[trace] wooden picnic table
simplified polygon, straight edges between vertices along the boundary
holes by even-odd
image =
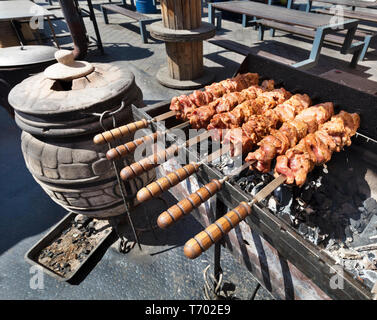
[[[352,42],[358,25],[358,20],[352,19],[341,21],[337,23],[332,23],[332,17],[328,15],[318,14],[274,6],[256,2],[244,1],[232,1],[230,2],[223,2],[209,3],[209,11],[208,18],[210,23],[214,24],[215,10],[221,10],[228,11],[265,20],[273,21],[286,24],[310,28],[316,31],[315,37],[313,41],[313,45],[309,59],[297,63],[292,66],[307,69],[317,64],[324,39],[327,34],[334,34],[342,30],[347,30],[343,45],[341,49],[342,54],[354,53],[351,63],[352,67],[356,65],[362,49],[364,42]],[[262,34],[264,31],[263,26],[260,26],[259,30]]]
[[[56,37],[54,29],[50,20],[50,17],[54,16],[54,15],[41,6],[30,1],[0,1],[0,21],[10,21],[11,24],[16,34],[21,45],[25,44],[25,40],[20,29],[17,24],[14,23],[14,21],[34,18],[41,17],[46,17],[54,39],[56,45],[59,47]]]

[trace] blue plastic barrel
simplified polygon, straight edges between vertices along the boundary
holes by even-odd
[[[136,11],[140,12],[141,13],[155,13],[157,12],[156,7],[153,3],[153,0],[136,0]]]

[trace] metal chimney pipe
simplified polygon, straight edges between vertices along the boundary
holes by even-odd
[[[85,58],[88,48],[88,40],[85,26],[82,18],[79,12],[78,3],[74,0],[59,0],[65,20],[68,26],[73,41],[74,47],[73,53],[75,58],[79,60]]]

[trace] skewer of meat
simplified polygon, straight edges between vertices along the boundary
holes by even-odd
[[[245,160],[245,161],[253,163],[250,167],[251,170],[256,169],[261,172],[266,173],[270,171],[271,163],[273,159],[279,155],[284,154],[288,149],[293,147],[303,138],[309,133],[312,133],[318,130],[319,126],[329,120],[334,114],[334,110],[333,103],[328,102],[307,109],[303,111],[294,118],[294,120],[283,123],[279,130],[272,130],[270,135],[264,138],[258,143],[259,147],[256,151],[249,153]]]
[[[274,89],[274,80],[265,80],[261,86],[252,86],[239,92],[236,92],[227,94],[213,102],[207,105],[194,109],[189,117],[191,126],[195,128],[204,128],[208,126],[212,118],[217,114],[221,114],[232,110],[239,105],[245,102],[245,105],[248,101],[255,106],[255,109],[261,109],[265,110],[272,108],[290,98],[291,94],[283,88],[278,89]]]
[[[230,143],[232,147],[231,154],[236,156],[251,151],[254,146],[265,137],[274,129],[278,128],[283,122],[291,121],[301,112],[306,109],[311,105],[311,98],[307,95],[296,94],[284,102],[273,109],[267,110],[264,114],[258,115],[251,114],[248,119],[240,129],[231,129],[225,134],[224,143]]]
[[[203,105],[206,105],[228,93],[233,92],[237,92],[249,87],[253,85],[257,85],[259,82],[259,75],[255,73],[247,73],[245,74],[240,74],[233,78],[228,79],[206,86],[204,91],[196,90],[192,94],[188,95],[183,95],[175,97],[171,100],[170,110],[175,111],[178,119],[187,119],[187,116],[195,109]]]
[[[147,186],[143,188],[136,194],[139,201],[146,201],[159,195],[187,178],[199,170],[199,169],[204,162],[202,161],[198,163],[192,163],[171,173],[171,174],[161,178]],[[292,97],[290,102],[285,105],[289,107],[289,111],[292,117],[309,106],[311,101],[308,95],[297,95]],[[254,132],[256,132],[261,136],[266,136],[270,131],[272,127],[276,127],[279,120],[284,118],[278,116],[282,111],[273,113],[268,117],[260,116],[260,121],[265,125],[264,132],[258,132],[258,128],[254,127]],[[228,153],[230,146],[226,144],[220,151],[224,151],[217,154],[219,155],[224,153],[226,148]],[[210,133],[213,139],[213,132]],[[211,154],[211,159],[215,159],[212,156]],[[283,108],[280,106],[279,110]]]
[[[160,228],[165,228],[172,225],[179,220],[206,201],[216,193],[221,190],[222,186],[229,176],[226,176],[220,180],[215,179],[192,194],[171,207],[160,215],[157,222]],[[297,117],[305,120],[301,120],[301,125],[297,124],[297,137],[301,137],[305,136],[308,130],[313,130],[315,122],[323,123],[328,120],[333,114],[333,107],[332,103],[327,103],[325,104],[320,104],[301,111]],[[241,167],[241,171],[251,163],[247,162]]]
[[[279,156],[275,169],[275,179],[258,192],[250,202],[241,202],[239,206],[230,211],[187,242],[184,247],[184,253],[189,259],[194,259],[207,250],[249,215],[252,213],[252,206],[265,198],[284,182],[289,183],[295,183],[300,186],[305,182],[308,173],[317,165],[323,164],[331,159],[332,153],[341,151],[343,147],[351,144],[351,137],[356,134],[356,131],[360,125],[360,118],[358,114],[352,114],[342,111],[337,115],[332,117],[331,120],[319,126],[319,130],[309,134],[300,140],[299,144],[288,150],[284,156]]]
[[[308,173],[314,169],[314,167],[325,163],[331,160],[332,152],[340,152],[346,146],[351,146],[351,138],[356,132],[360,125],[360,119],[359,115],[355,113],[352,114],[343,111],[332,117],[331,120],[320,126],[318,130],[313,133],[309,134],[305,137],[294,147],[286,151],[285,155],[278,156],[275,168],[275,175],[284,174],[287,178],[286,183],[291,184],[296,183],[297,186],[301,186],[305,183]]]

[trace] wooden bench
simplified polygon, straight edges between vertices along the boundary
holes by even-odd
[[[273,30],[278,30],[314,39],[316,34],[315,30],[298,26],[287,25],[269,20],[257,20],[257,24],[261,26],[258,39],[261,41],[263,40],[263,28],[269,28]],[[363,49],[360,55],[359,60],[360,61],[364,60],[366,54],[370,44],[371,38],[377,35],[377,34],[367,33],[357,31],[355,36],[359,37],[363,37]],[[338,45],[343,45],[345,35],[339,34],[329,34],[324,37],[326,42]],[[353,39],[353,44],[357,44],[359,41]],[[274,31],[271,35],[274,36]]]
[[[149,17],[138,12],[130,10],[122,6],[114,4],[102,4],[101,7],[102,12],[105,24],[109,24],[108,17],[108,11],[112,11],[131,18],[139,22],[140,32],[143,43],[147,43],[147,36],[146,23],[147,21],[151,22],[157,19],[152,19]]]

